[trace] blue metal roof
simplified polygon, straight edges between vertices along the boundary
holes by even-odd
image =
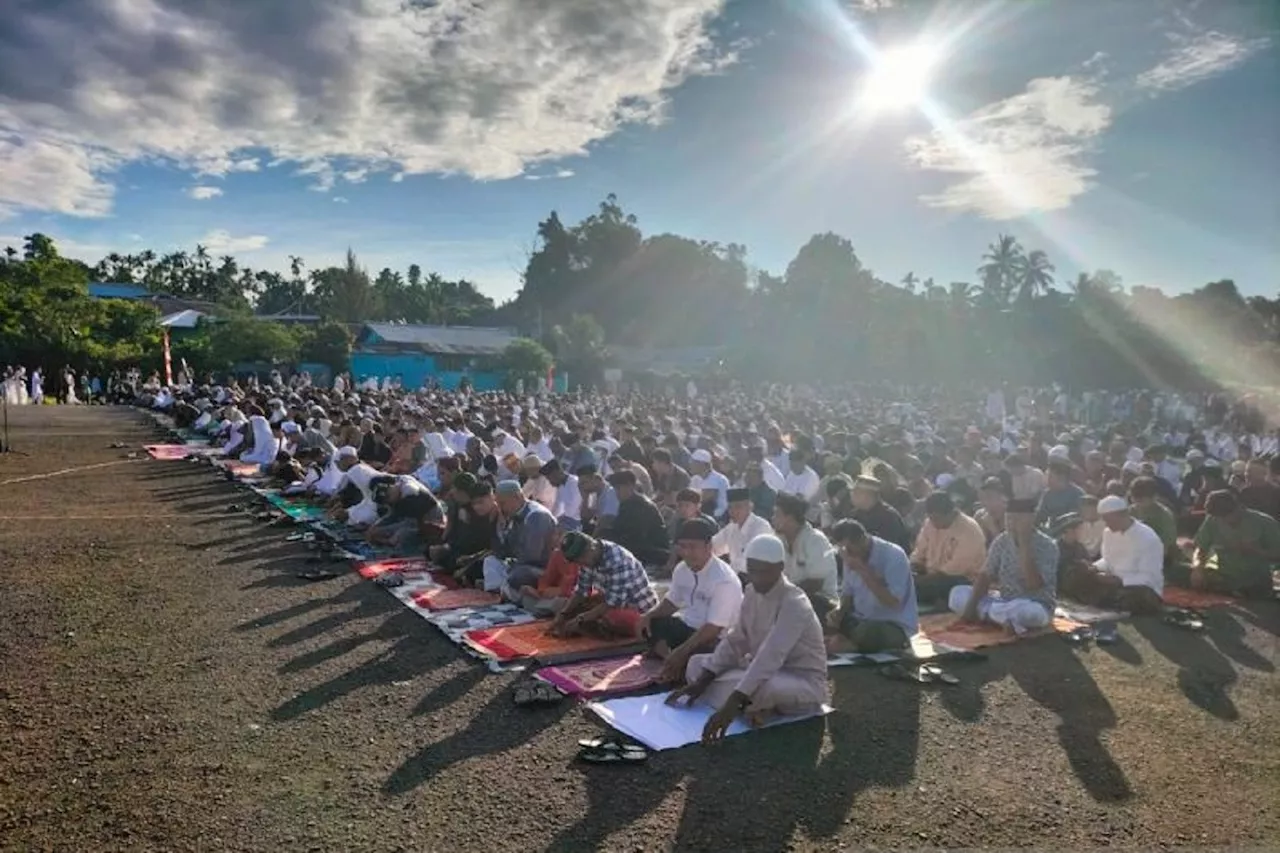
[[[152,295],[145,286],[129,283],[112,283],[90,282],[88,286],[89,295],[93,298],[102,299],[139,299],[146,298]]]

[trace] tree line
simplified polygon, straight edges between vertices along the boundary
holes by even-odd
[[[413,264],[403,273],[385,268],[372,277],[350,249],[342,265],[309,270],[303,258],[292,256],[288,272],[255,270],[229,255],[215,258],[201,245],[192,252],[112,254],[93,263],[63,258],[47,235],[31,234],[20,249],[8,248],[0,271],[0,359],[144,364],[157,357],[158,331],[147,305],[88,299],[87,281],[141,284],[152,292],[208,304],[228,320],[184,341],[191,363],[216,370],[238,360],[345,362],[352,327],[368,321],[512,326],[550,352],[522,344],[503,361],[513,370],[531,376],[545,369],[549,358],[581,379],[596,378],[611,359],[610,346],[655,348],[720,346],[722,371],[742,378],[779,381],[877,379],[916,383],[1063,382],[1076,387],[1198,386],[1264,375],[1280,353],[1280,298],[1244,297],[1228,278],[1173,297],[1154,286],[1126,287],[1118,273],[1103,269],[1061,282],[1049,253],[1000,234],[975,261],[974,280],[939,282],[911,271],[890,283],[862,264],[850,239],[833,233],[814,234],[782,272],[752,267],[743,245],[696,240],[673,234],[646,234],[612,194],[590,216],[568,225],[554,211],[538,224],[519,292],[499,306],[468,280],[451,280]],[[266,328],[255,316],[314,314],[326,320],[320,327]]]

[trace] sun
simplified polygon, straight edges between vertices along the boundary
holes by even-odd
[[[918,43],[884,50],[876,57],[863,82],[862,101],[865,106],[874,110],[893,110],[908,109],[918,105],[926,98],[935,67],[940,57],[939,50],[930,44]]]

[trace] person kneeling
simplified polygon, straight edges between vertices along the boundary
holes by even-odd
[[[752,539],[745,551],[747,572],[751,582],[746,590],[737,622],[722,638],[712,653],[691,656],[686,671],[687,685],[670,693],[666,701],[670,705],[702,703],[717,709],[704,728],[703,742],[719,741],[736,718],[742,715],[751,726],[764,725],[771,717],[815,713],[831,698],[822,626],[806,592],[784,577],[785,547],[778,537],[765,534]]]
[[[566,560],[579,565],[579,575],[573,595],[553,621],[548,632],[554,636],[568,637],[586,634],[612,638],[638,637],[641,615],[657,605],[657,599],[642,565],[633,555],[615,543],[595,539],[577,530],[564,533],[560,549]]]
[[[832,653],[848,652],[869,653],[899,650],[907,646],[910,638],[918,632],[918,613],[914,578],[908,556],[900,546],[869,534],[859,521],[847,519],[837,523],[831,530],[831,539],[841,552],[845,570],[840,606],[828,616],[828,626],[836,633],[828,639],[827,648]]]
[[[707,519],[695,518],[683,522],[677,534],[676,549],[682,560],[674,569],[670,588],[663,600],[641,618],[640,633],[650,640],[652,654],[666,661],[659,679],[666,684],[683,680],[688,661],[694,654],[712,651],[725,631],[737,617],[743,600],[742,583],[730,566],[712,554],[712,541],[716,532],[715,526]]]

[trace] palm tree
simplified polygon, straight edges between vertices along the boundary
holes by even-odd
[[[958,316],[962,316],[970,310],[979,291],[975,286],[968,282],[960,281],[950,282],[948,297],[952,313]]]
[[[988,300],[1001,304],[1007,304],[1017,287],[1019,271],[1023,263],[1023,249],[1014,236],[1001,234],[997,236],[997,241],[989,246],[983,257],[983,264],[976,270],[981,278],[983,291]]]
[[[1017,298],[1019,302],[1027,302],[1037,296],[1048,292],[1054,281],[1053,272],[1055,268],[1043,250],[1033,250],[1022,259],[1017,272]]]
[[[916,287],[919,282],[919,280],[913,272],[908,272],[901,281],[903,288],[909,293],[915,293]]]

